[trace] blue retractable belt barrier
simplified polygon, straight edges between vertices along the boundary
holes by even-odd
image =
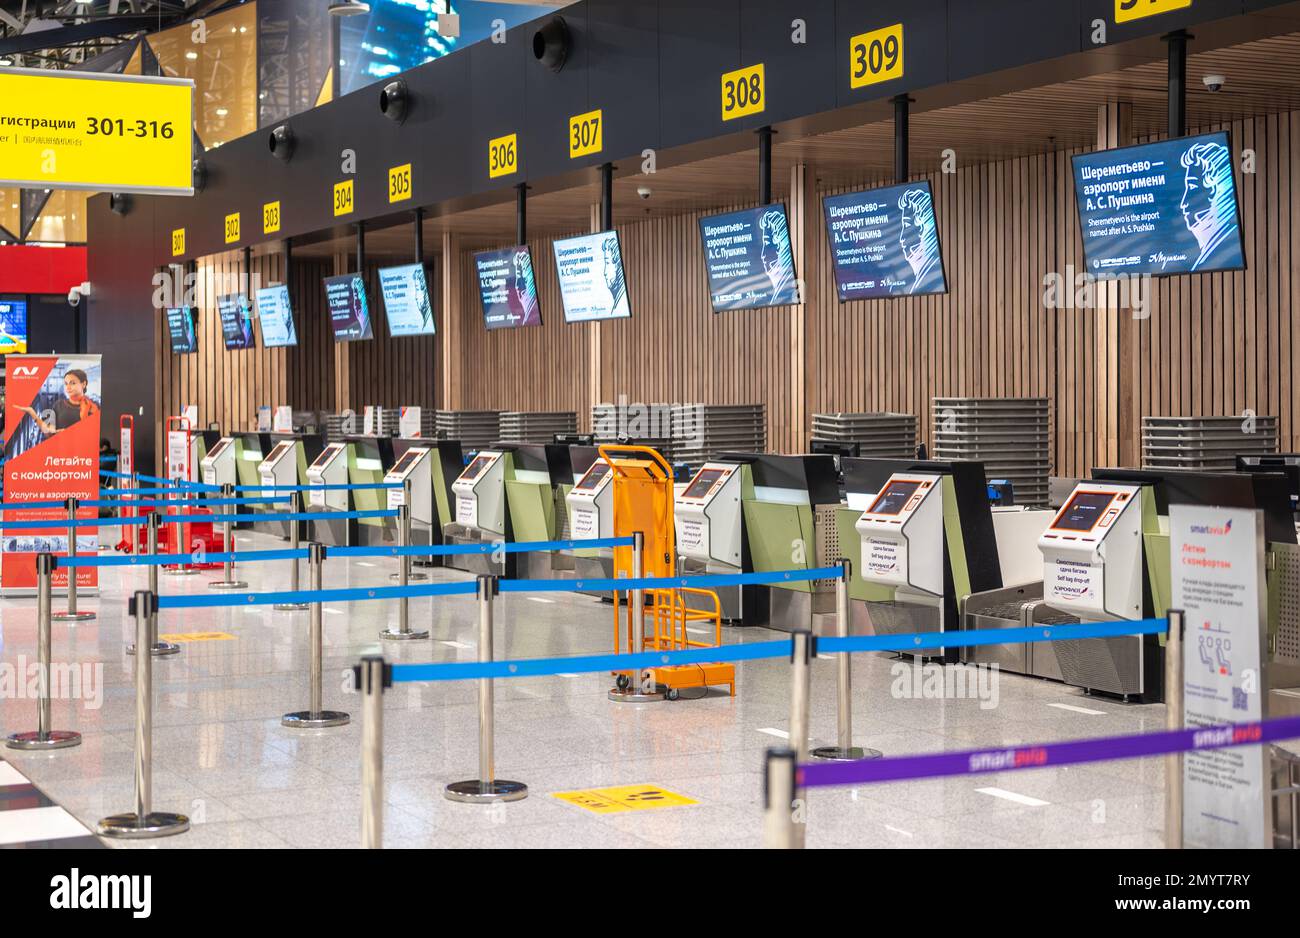
[[[127,479],[132,478],[130,474],[101,469],[99,472],[100,476],[111,478]]]
[[[629,537],[584,541],[560,541],[450,545],[414,545],[406,547],[372,547],[368,546],[350,547],[329,547],[329,557],[375,557],[479,555],[499,552],[506,553],[521,553],[572,550],[582,548],[613,547],[630,547],[634,540]]]
[[[1122,636],[1160,634],[1167,632],[1168,624],[1166,619],[1128,620],[1070,625],[1057,625],[1022,628],[870,636],[820,637],[816,640],[818,653],[886,651],[895,652],[922,649],[974,647],[988,645],[1091,639]]]
[[[361,484],[332,484],[310,485],[281,485],[259,486],[235,486],[233,491],[240,492],[259,491],[288,492],[336,491],[353,490],[378,490],[401,489],[404,485],[393,483],[365,483]]]
[[[266,562],[279,560],[308,559],[308,549],[284,550],[238,551],[229,553],[136,555],[79,556],[74,558],[59,556],[55,558],[56,568],[103,567],[138,567],[188,565],[198,562],[214,564],[230,562],[235,563]]]
[[[502,580],[498,584],[501,592],[557,592],[596,591],[624,591],[634,589],[682,589],[687,588],[704,589],[729,586],[791,583],[834,578],[842,575],[841,567],[827,567],[808,570],[796,570],[726,575],[711,575],[664,577],[567,580],[534,580],[530,581]]]
[[[290,604],[323,603],[377,600],[407,597],[414,598],[465,595],[474,595],[479,585],[473,581],[437,584],[426,584],[415,586],[401,586],[259,593],[240,593],[221,595],[179,595],[159,597],[159,608],[204,608],[261,605],[277,603]]]
[[[182,498],[170,500],[144,500],[127,502],[115,500],[106,500],[88,501],[79,503],[81,507],[96,508],[123,508],[127,507],[146,508],[173,508],[238,506],[268,504],[285,504],[290,502],[289,498],[267,497],[269,498]]]
[[[224,515],[157,515],[159,524],[247,522],[335,520],[345,519],[388,518],[396,517],[398,512],[389,510],[373,510],[375,511],[246,514]],[[7,530],[40,530],[65,527],[90,528],[125,526],[142,523],[142,517],[126,517],[128,518],[82,519],[72,521],[61,519],[9,522],[0,523],[0,529]]]

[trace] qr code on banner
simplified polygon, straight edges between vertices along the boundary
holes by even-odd
[[[1234,710],[1246,711],[1248,709],[1247,700],[1247,695],[1244,689],[1234,687],[1232,690],[1232,706]]]

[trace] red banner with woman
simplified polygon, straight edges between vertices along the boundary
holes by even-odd
[[[46,551],[65,557],[68,552],[68,522],[66,509],[50,507],[19,510],[25,503],[64,501],[72,496],[83,502],[98,499],[102,392],[100,355],[59,356],[15,355],[6,357],[7,372],[4,431],[4,489],[3,534],[0,543],[0,584],[5,594],[30,594],[35,590],[35,556]],[[77,552],[83,556],[98,553],[98,529],[88,527],[77,529]],[[79,591],[97,588],[97,569],[81,568],[77,571]],[[18,521],[49,521],[49,527],[13,529],[8,525]],[[55,589],[67,590],[67,570],[57,569],[54,578]],[[79,509],[78,518],[93,519],[99,515],[94,507]]]

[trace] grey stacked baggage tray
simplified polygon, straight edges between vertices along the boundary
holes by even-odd
[[[862,457],[891,458],[913,458],[916,451],[918,423],[915,415],[890,413],[834,413],[830,414],[813,414],[812,439],[831,442],[857,444]]]
[[[424,439],[433,440],[438,438],[437,418],[435,412],[427,408],[421,408],[420,438]],[[384,409],[382,417],[384,434],[402,435],[400,428],[401,409]]]
[[[933,458],[940,461],[967,460],[983,462],[988,479],[1006,479],[1011,481],[1016,505],[1033,507],[1046,506],[1049,501],[1049,479],[1051,468],[1049,405],[1047,398],[987,398],[937,397],[932,399],[932,415],[934,434]]]
[[[1148,417],[1142,421],[1142,467],[1153,469],[1217,470],[1232,471],[1236,468],[1236,455],[1270,455],[1278,452],[1278,419],[1274,416]]]
[[[653,448],[671,463],[674,459],[673,444],[671,437],[672,405],[663,403],[654,403],[639,405],[601,403],[592,406],[592,435],[596,445],[612,445],[624,438],[631,438],[635,443]]]
[[[507,443],[532,444],[551,444],[557,435],[572,435],[577,433],[577,415],[573,412],[502,412],[500,416],[499,441]]]
[[[440,410],[435,412],[435,428],[439,439],[459,440],[466,451],[484,449],[500,439],[500,411],[454,411]]]
[[[696,467],[724,452],[766,452],[766,410],[763,404],[742,405],[674,405],[672,413],[672,435],[675,460]]]

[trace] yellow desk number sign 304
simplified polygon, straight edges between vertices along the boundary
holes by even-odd
[[[0,185],[189,195],[193,193],[193,81],[185,80],[0,68]]]

